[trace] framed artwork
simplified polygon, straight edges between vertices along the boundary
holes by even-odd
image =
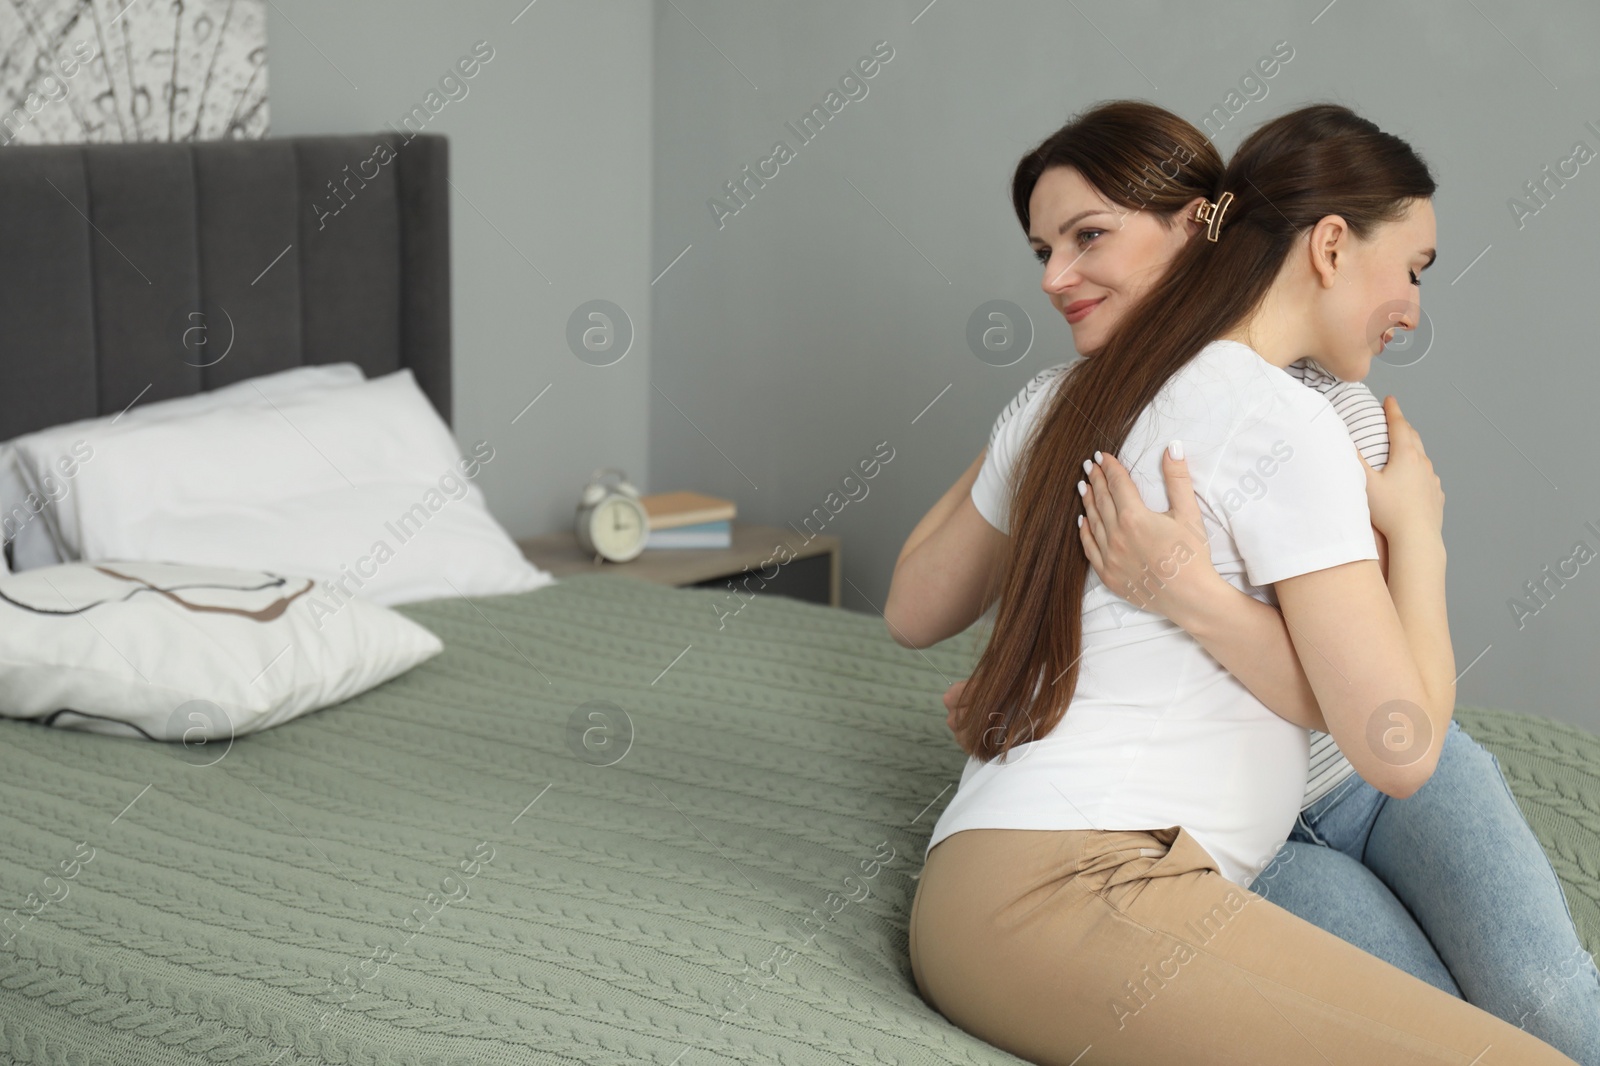
[[[62,143],[206,140],[266,137],[268,130],[265,0],[13,0],[0,6],[0,146],[15,143]]]

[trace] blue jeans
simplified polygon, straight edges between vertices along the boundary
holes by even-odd
[[[1516,1025],[1585,1066],[1600,1066],[1600,973],[1580,942],[1557,876],[1511,794],[1496,759],[1452,720],[1436,771],[1423,787],[1406,800],[1388,797],[1354,774],[1302,812],[1284,847],[1250,887],[1253,892],[1403,970]]]

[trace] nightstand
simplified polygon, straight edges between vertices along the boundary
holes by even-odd
[[[571,529],[516,542],[527,560],[558,578],[578,573],[604,573],[632,577],[674,587],[728,588],[731,581],[743,594],[776,594],[835,607],[840,606],[841,542],[837,535],[819,534],[808,539],[791,529],[736,522],[732,526],[732,547],[709,549],[646,548],[637,558],[625,563],[599,562],[581,550]],[[786,544],[793,557],[783,564],[779,544]],[[749,573],[748,587],[740,582]]]

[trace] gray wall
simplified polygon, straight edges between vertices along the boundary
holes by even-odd
[[[1599,12],[1580,0],[1517,6],[1500,3],[1104,3],[813,0],[761,6],[722,0],[595,4],[541,0],[510,26],[520,5],[452,4],[448,15],[415,3],[332,12],[303,0],[278,0],[312,45],[276,14],[269,25],[274,133],[363,129],[399,116],[474,39],[489,39],[498,52],[465,99],[434,120],[454,140],[454,180],[495,226],[455,199],[458,434],[507,442],[484,482],[497,512],[518,535],[565,526],[577,488],[592,466],[620,464],[653,492],[688,487],[734,498],[746,520],[798,525],[818,508],[845,543],[846,606],[881,607],[896,553],[913,524],[980,451],[996,412],[1033,372],[1071,357],[1070,333],[1039,291],[1040,274],[1008,206],[1007,181],[1017,156],[1079,109],[1103,97],[1149,98],[1198,123],[1280,39],[1295,56],[1216,136],[1225,155],[1259,122],[1313,100],[1339,100],[1414,143],[1437,172],[1440,258],[1422,288],[1434,342],[1414,366],[1376,366],[1368,384],[1401,398],[1446,486],[1452,630],[1461,669],[1460,702],[1518,708],[1600,729],[1591,693],[1600,679],[1600,563],[1584,566],[1540,607],[1522,588],[1584,543],[1600,552],[1600,493],[1587,445],[1597,370],[1589,311],[1600,246],[1600,159],[1586,165],[1520,226],[1507,202],[1583,143],[1600,150]],[[623,306],[637,331],[632,352],[611,367],[587,366],[568,352],[563,333],[573,308],[597,296]],[[965,341],[969,315],[990,299],[1026,308],[1037,333],[1027,357],[1005,368],[979,361]],[[895,53],[809,144],[790,131],[881,40]],[[721,226],[706,204],[783,139],[794,157]],[[882,440],[895,450],[861,497],[829,516],[825,502]],[[1540,610],[1519,627],[1507,602],[1518,595]],[[514,427],[508,422],[546,383],[553,387]],[[507,239],[552,278],[548,285],[507,246]],[[353,92],[317,48],[362,86]]]
[[[424,128],[450,137],[454,360],[454,427],[461,442],[490,441],[496,454],[478,479],[497,517],[519,538],[571,526],[579,492],[596,466],[620,466],[642,487],[648,480],[651,237],[650,206],[653,9],[645,0],[593,4],[556,0],[502,3],[402,1],[329,4],[304,0],[276,0],[267,8],[272,135],[379,130],[400,122],[480,40],[494,55],[466,85],[466,96],[445,102]],[[580,361],[567,349],[567,321],[577,307],[596,298],[624,307],[636,334],[630,351],[604,369]]]

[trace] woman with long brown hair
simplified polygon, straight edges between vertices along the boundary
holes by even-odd
[[[992,470],[988,532],[959,525],[944,547],[1004,561],[994,637],[975,671],[958,731],[973,759],[934,833],[912,916],[912,963],[922,994],[960,1025],[1035,1062],[1277,1060],[1401,1049],[1420,1061],[1489,1061],[1571,1061],[1526,1034],[1242,890],[1286,835],[1306,785],[1306,726],[1327,729],[1364,778],[1391,796],[1412,795],[1431,775],[1451,718],[1454,666],[1443,610],[1442,493],[1413,430],[1393,411],[1391,460],[1380,476],[1366,471],[1326,402],[1283,371],[1308,356],[1342,379],[1360,380],[1374,354],[1362,328],[1377,308],[1416,299],[1412,285],[1433,256],[1432,177],[1408,146],[1342,108],[1323,105],[1282,117],[1253,134],[1206,195],[1204,235],[1180,243],[1164,274],[1127,305],[1102,346],[1032,400],[1009,440],[1014,469]],[[1207,545],[1215,570],[1245,590],[1274,590],[1283,610],[1276,639],[1263,627],[1256,644],[1297,654],[1300,682],[1241,684],[1250,664],[1211,657],[1201,642],[1158,615],[1112,624],[1114,594],[1087,581],[1089,563],[1074,541],[1084,505],[1075,469],[1119,452],[1134,480],[1159,499],[1162,443],[1181,438],[1207,510],[1205,528],[1161,559],[1157,578],[1173,577]],[[930,572],[885,611],[898,639],[914,645],[950,619],[930,617],[917,596],[987,603],[987,572]],[[1274,469],[1269,493],[1230,513],[1221,491],[1263,462]],[[1388,535],[1389,588],[1378,565],[1373,526]],[[1387,738],[1399,720],[1417,741],[1399,754]],[[1052,243],[1073,220],[1050,215]]]
[[[1600,1064],[1600,976],[1580,942],[1560,883],[1491,756],[1452,719],[1429,783],[1401,803],[1361,778],[1329,734],[1313,729],[1305,794],[1288,840],[1248,886],[1255,893],[1413,975],[1517,1025],[1581,1062]],[[1074,219],[1058,238],[1030,240],[1044,267],[1043,290],[1071,325],[1074,347],[1091,356],[1130,304],[1162,272],[1184,242],[1207,234],[1192,216],[1222,178],[1223,162],[1204,134],[1177,115],[1142,100],[1092,106],[1042,141],[1016,165],[1012,199],[1023,230],[1048,235],[1060,219]],[[1107,605],[1117,622],[1155,612],[1188,631],[1271,709],[1295,717],[1307,684],[1276,609],[1218,576],[1202,543],[1191,561],[1162,580],[1151,580],[1178,532],[1200,527],[1200,507],[1183,460],[1161,461],[1171,512],[1151,512],[1114,456],[1089,475],[1080,537],[1100,584],[1139,606]],[[1009,424],[1069,363],[1039,372],[1000,413],[987,448],[908,536],[891,596],[891,619],[913,624],[926,644],[961,631],[982,607],[906,596],[919,567],[976,572],[988,563],[974,544],[950,545],[968,527],[989,525],[976,510],[958,516],[959,504],[992,506],[993,486],[973,484],[991,449],[1010,444]],[[1387,463],[1388,435],[1384,408],[1361,381],[1340,381],[1308,359],[1284,369],[1328,399],[1367,464],[1379,470]],[[1220,490],[1223,513],[1241,509],[1272,490],[1274,461]],[[1415,326],[1416,307],[1373,316],[1370,333],[1376,347],[1389,329]],[[966,681],[956,681],[945,696],[956,729]],[[1009,466],[1010,456],[996,455],[988,473]],[[1385,538],[1374,529],[1381,560]]]

